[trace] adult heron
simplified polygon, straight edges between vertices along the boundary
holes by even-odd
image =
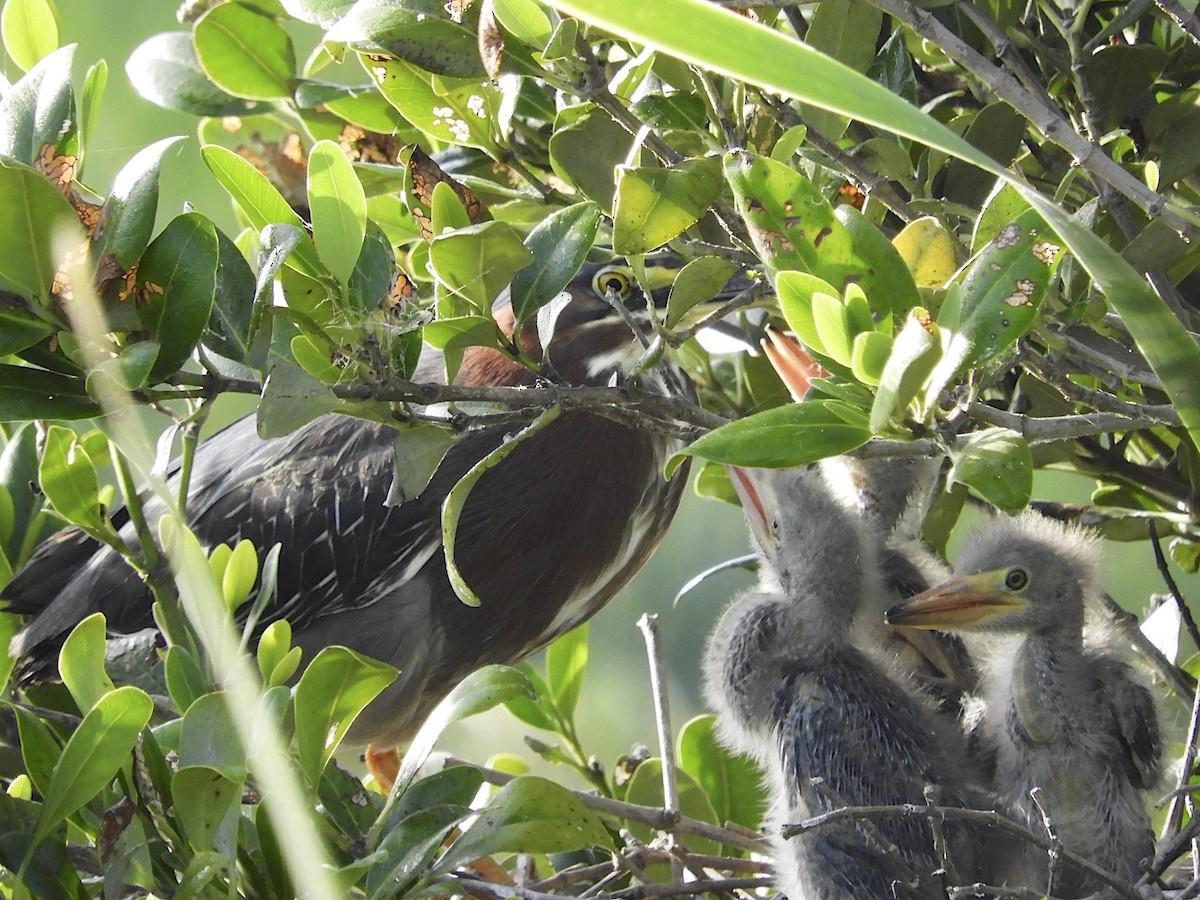
[[[487,663],[516,663],[595,614],[646,561],[675,513],[686,478],[665,482],[661,469],[680,441],[587,411],[569,411],[521,444],[475,483],[458,522],[455,562],[482,604],[472,608],[458,599],[449,580],[442,547],[441,509],[449,491],[476,464],[510,438],[517,426],[495,425],[470,431],[450,448],[426,488],[417,496],[392,505],[395,432],[387,426],[328,414],[279,439],[259,440],[250,416],[203,442],[195,459],[187,508],[188,521],[206,547],[248,539],[261,551],[280,544],[277,592],[260,621],[287,618],[307,659],[327,645],[340,644],[398,667],[401,675],[356,719],[347,740],[386,749],[409,738],[432,707],[469,673]],[[59,646],[74,626],[93,611],[104,612],[110,632],[127,633],[153,626],[151,593],[120,555],[73,529],[49,539],[2,591],[10,610],[33,617],[11,644],[23,682],[55,676]],[[615,264],[585,265],[567,288],[571,298],[558,315],[545,359],[562,384],[601,385],[627,378],[644,351],[637,328],[646,328],[647,304],[628,268]],[[493,348],[466,347],[456,383],[474,386],[536,386],[544,378]],[[630,380],[630,388],[661,394],[690,391],[680,370],[664,361]],[[532,360],[544,359],[533,316],[515,331],[512,309],[503,306],[496,320]],[[435,380],[441,360],[432,357],[415,379]],[[615,314],[613,301],[619,299],[641,326]],[[122,539],[136,547],[132,526],[124,525]]]

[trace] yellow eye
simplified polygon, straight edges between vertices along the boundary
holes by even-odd
[[[594,276],[592,284],[594,291],[601,297],[606,296],[610,289],[620,297],[624,297],[629,293],[632,283],[628,275],[623,271],[614,267],[602,269]]]

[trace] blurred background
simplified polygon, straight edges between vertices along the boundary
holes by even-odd
[[[591,624],[591,659],[578,713],[580,735],[585,749],[609,766],[636,742],[655,746],[655,736],[644,643],[635,623],[644,612],[658,613],[664,645],[674,730],[702,710],[699,663],[708,633],[726,603],[753,582],[750,574],[742,570],[717,574],[672,606],[676,593],[694,575],[718,562],[747,552],[747,540],[740,511],[730,505],[698,498],[690,491],[668,536],[649,564]],[[230,201],[201,162],[196,139],[196,118],[154,106],[133,91],[122,65],[135,46],[154,33],[179,29],[173,4],[164,0],[57,0],[64,42],[78,43],[75,67],[77,89],[88,66],[103,58],[109,62],[108,84],[95,130],[89,140],[80,179],[103,197],[115,173],[137,150],[162,137],[185,134],[192,138],[170,154],[163,168],[159,227],[189,204],[233,234],[236,230]],[[513,753],[535,761],[521,738],[531,730],[500,710],[454,726],[442,742],[446,750],[481,761],[496,753]],[[1124,607],[1141,613],[1152,593],[1165,591],[1146,542],[1110,545],[1105,552],[1107,588]],[[1035,498],[1086,503],[1095,484],[1078,475],[1038,472],[1035,478]],[[253,406],[245,398],[221,398],[211,422],[222,425]],[[1175,572],[1186,597],[1200,595],[1200,578]],[[22,72],[7,59],[1,59],[3,76],[11,83],[21,78]],[[310,46],[319,32],[293,34],[300,46]]]

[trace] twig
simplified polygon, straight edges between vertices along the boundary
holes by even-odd
[[[1170,807],[1164,823],[1162,835],[1162,839],[1179,830],[1188,796],[1182,789],[1187,785],[1190,779],[1196,759],[1198,738],[1200,740],[1200,687],[1198,687],[1194,695],[1183,757],[1181,764],[1177,788],[1172,797]]]
[[[676,816],[680,810],[670,715],[669,699],[663,675],[664,668],[657,614],[642,614],[637,624],[643,635],[646,647],[660,752],[665,811]],[[672,872],[675,881],[683,878],[682,865],[678,859],[672,857]]]
[[[1110,433],[1114,431],[1131,431],[1158,427],[1164,423],[1155,418],[1144,416],[1134,418],[1111,413],[1094,413],[1053,417],[1033,417],[1007,412],[980,402],[972,402],[967,409],[968,416],[986,424],[1007,428],[1025,437],[1031,444],[1051,442]]]
[[[677,813],[671,816],[664,809],[640,806],[595,795],[589,792],[571,792],[584,806],[597,812],[644,825],[654,829],[666,832],[691,834],[730,847],[756,853],[765,853],[769,851],[769,846],[764,838],[751,838],[736,830],[698,821]],[[488,783],[500,786],[507,784],[514,776],[455,757],[448,757],[443,764],[447,767],[461,765],[472,767],[481,773]]]
[[[1137,617],[1119,606],[1107,592],[1102,592],[1098,611],[1107,614],[1109,621],[1146,661],[1151,667],[1181,699],[1187,700],[1193,697],[1197,687],[1195,680],[1165,657],[1161,650],[1141,631]]]
[[[1180,3],[1175,0],[1154,0],[1155,4],[1195,43],[1200,45],[1200,23],[1194,13],[1190,12]]]
[[[1033,832],[993,810],[980,810],[951,807],[906,804],[851,807],[844,807],[810,818],[801,823],[784,825],[781,830],[784,839],[841,821],[856,821],[875,818],[926,818],[937,816],[993,828],[1015,836],[1049,852],[1053,850],[1059,853],[1060,859],[1081,870],[1116,891],[1119,896],[1133,900],[1141,900],[1141,896],[1133,885],[1101,868],[1095,864],[1065,848],[1060,848],[1051,839]]]
[[[1200,631],[1190,609],[1182,596],[1177,583],[1171,573],[1162,550],[1155,520],[1149,518],[1147,525],[1151,544],[1154,554],[1158,571],[1178,609],[1185,628],[1195,647],[1200,650]]]
[[[1200,833],[1200,818],[1193,817],[1182,830],[1161,841],[1155,858],[1150,865],[1150,871],[1139,880],[1138,885],[1146,885],[1155,880],[1176,860],[1187,847]]]

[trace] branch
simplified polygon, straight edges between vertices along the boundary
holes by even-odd
[[[843,807],[808,819],[800,823],[784,825],[780,831],[785,840],[834,823],[845,821],[855,822],[877,818],[931,818],[938,817],[962,821],[997,829],[1022,839],[1048,852],[1056,853],[1061,860],[1092,876],[1129,900],[1141,900],[1141,895],[1133,885],[1099,867],[1090,861],[1063,847],[1056,841],[1033,832],[995,811],[926,805],[906,804],[850,807]]]
[[[645,825],[656,830],[672,833],[685,833],[741,850],[757,853],[769,853],[769,846],[765,839],[760,837],[751,838],[739,831],[698,821],[677,813],[673,814],[664,809],[640,806],[583,792],[572,791],[573,795],[586,807],[597,812]],[[445,767],[460,765],[469,766],[479,771],[488,783],[500,786],[507,784],[514,776],[455,757],[447,757],[444,763]]]
[[[972,402],[967,409],[968,416],[986,424],[1009,429],[1023,436],[1032,444],[1051,442],[1105,434],[1116,431],[1131,431],[1152,428],[1166,424],[1157,417],[1146,416],[1134,417],[1112,413],[1095,413],[1054,417],[1033,417],[1007,412],[980,402]]]
[[[676,775],[675,757],[669,708],[669,700],[663,675],[664,667],[657,616],[643,613],[637,624],[644,637],[650,670],[650,679],[660,751],[665,811],[670,814],[677,814],[680,808]],[[676,881],[682,878],[682,867],[679,860],[672,858],[672,873]]]

